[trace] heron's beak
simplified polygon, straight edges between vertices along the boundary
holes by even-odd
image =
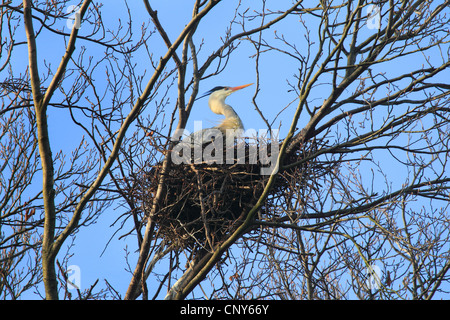
[[[249,83],[251,84],[241,85],[242,86],[231,87],[230,90],[234,92],[235,91],[245,88],[253,84],[254,83]]]

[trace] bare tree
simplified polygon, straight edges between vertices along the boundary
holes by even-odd
[[[313,4],[296,1],[245,3],[240,1],[231,8],[223,0],[192,1],[191,17],[175,35],[164,13],[147,0],[142,1],[140,13],[124,2],[125,13],[114,27],[101,3],[85,2],[24,0],[22,4],[2,1],[1,48],[0,68],[2,72],[0,212],[0,294],[5,298],[17,298],[25,291],[44,283],[46,299],[71,298],[67,290],[67,263],[74,234],[114,208],[122,208],[115,225],[117,234],[135,240],[137,261],[129,266],[131,278],[128,288],[113,288],[105,278],[106,288],[97,289],[97,281],[76,298],[173,299],[195,298],[276,299],[431,299],[449,291],[449,181],[447,166],[449,155],[449,95],[448,72],[450,64],[448,2],[414,1],[319,1]],[[266,129],[282,128],[278,152],[271,148],[274,161],[272,174],[260,175],[262,163],[228,164],[175,164],[172,157],[177,142],[170,137],[186,126],[202,83],[217,78],[233,67],[229,61],[245,54],[254,65],[255,92],[251,103]],[[284,84],[271,93],[264,79],[272,77],[266,70],[274,61],[290,66]],[[59,134],[51,128],[55,114],[62,115],[65,125],[75,133],[63,144],[55,142]],[[217,17],[226,17],[226,25],[217,24],[216,38],[206,31]],[[48,53],[41,39],[53,42],[61,60]],[[27,47],[28,65],[22,66],[14,57]],[[266,106],[267,92],[280,97],[278,105]]]

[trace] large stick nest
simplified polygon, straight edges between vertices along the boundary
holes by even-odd
[[[260,197],[270,176],[260,174],[263,166],[260,162],[250,164],[246,153],[246,163],[220,164],[209,164],[205,163],[189,164],[170,164],[164,178],[163,185],[163,198],[160,202],[158,209],[152,218],[156,224],[157,236],[180,248],[203,248],[208,250],[225,240],[227,236],[237,228]],[[285,195],[285,191],[293,185],[304,184],[308,176],[307,171],[323,172],[329,170],[319,163],[309,162],[308,166],[304,164],[280,172],[271,191],[270,196],[261,210],[260,215],[267,215],[271,213],[270,206]],[[152,167],[142,169],[141,173],[134,177],[134,190],[133,194],[137,203],[145,215],[149,215],[154,204],[154,200],[163,167],[162,162]],[[317,142],[312,142],[287,154],[284,163],[297,163],[307,155],[317,150]]]

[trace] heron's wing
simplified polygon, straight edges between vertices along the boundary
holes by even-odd
[[[239,118],[240,117],[230,117],[225,119],[216,127],[219,129],[223,132],[224,132],[227,130],[243,130],[244,128],[242,122]]]

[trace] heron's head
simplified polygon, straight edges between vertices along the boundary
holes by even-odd
[[[197,99],[203,98],[204,97],[210,95],[210,98],[219,99],[224,99],[234,92],[247,87],[253,84],[253,83],[249,84],[234,87],[224,86],[218,86],[213,88]]]

